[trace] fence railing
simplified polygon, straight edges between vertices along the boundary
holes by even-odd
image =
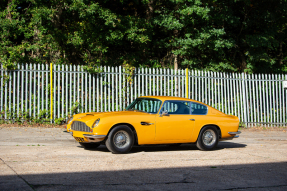
[[[249,126],[261,125],[276,126],[287,126],[287,90],[283,88],[283,81],[287,80],[287,75],[253,74],[223,73],[191,70],[187,72],[183,70],[144,68],[136,68],[131,75],[122,67],[101,67],[102,73],[93,74],[83,71],[82,66],[62,65],[53,65],[52,68],[48,65],[44,64],[18,64],[18,69],[11,71],[4,70],[2,64],[0,69],[1,73],[1,84],[0,109],[5,119],[9,119],[13,113],[17,116],[25,112],[31,116],[35,116],[44,111],[52,115],[52,119],[59,118],[65,118],[77,110],[80,112],[87,112],[94,111],[98,112],[123,110],[128,105],[137,97],[147,95],[158,95],[184,97],[188,95],[189,98],[197,100],[207,104],[225,113],[238,116],[242,122]],[[53,84],[52,90],[51,83]]]

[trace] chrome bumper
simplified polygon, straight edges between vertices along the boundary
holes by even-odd
[[[241,132],[239,131],[237,132],[228,132],[228,134],[233,135],[241,134]]]
[[[232,140],[233,138],[237,138],[240,136],[238,134],[242,133],[239,131],[237,132],[229,132],[227,133],[231,135],[235,135],[236,136],[225,138],[223,138],[218,141],[221,141]]]
[[[88,141],[86,142],[100,142],[104,140],[106,136],[107,135],[97,135],[83,134],[83,135]],[[73,132],[70,132],[64,131],[62,132],[69,133],[73,136]],[[77,141],[80,142],[82,141]],[[83,139],[82,137],[81,139]]]
[[[88,141],[89,142],[100,142],[104,140],[106,136],[107,135],[97,135],[83,134],[83,135]]]

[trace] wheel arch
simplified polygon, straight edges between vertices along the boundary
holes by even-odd
[[[117,126],[121,125],[125,125],[129,127],[133,131],[134,135],[135,142],[133,143],[136,145],[138,145],[138,138],[136,130],[133,125],[132,125],[128,123],[116,123],[118,124],[114,124],[110,129],[106,137],[108,137],[108,136],[112,130],[113,129]]]
[[[216,128],[218,132],[219,139],[221,139],[222,134],[221,136],[221,130],[219,126],[215,124],[207,124],[202,127],[201,128],[198,135],[197,139],[198,141],[198,138],[203,128],[207,126],[212,126]]]

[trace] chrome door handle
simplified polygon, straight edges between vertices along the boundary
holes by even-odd
[[[141,121],[141,125],[153,125],[155,123],[142,122]]]
[[[195,121],[195,119],[194,119],[190,119],[188,120]]]

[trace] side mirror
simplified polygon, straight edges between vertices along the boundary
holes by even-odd
[[[167,111],[163,111],[160,116],[160,117],[165,116],[169,116],[168,112]]]

